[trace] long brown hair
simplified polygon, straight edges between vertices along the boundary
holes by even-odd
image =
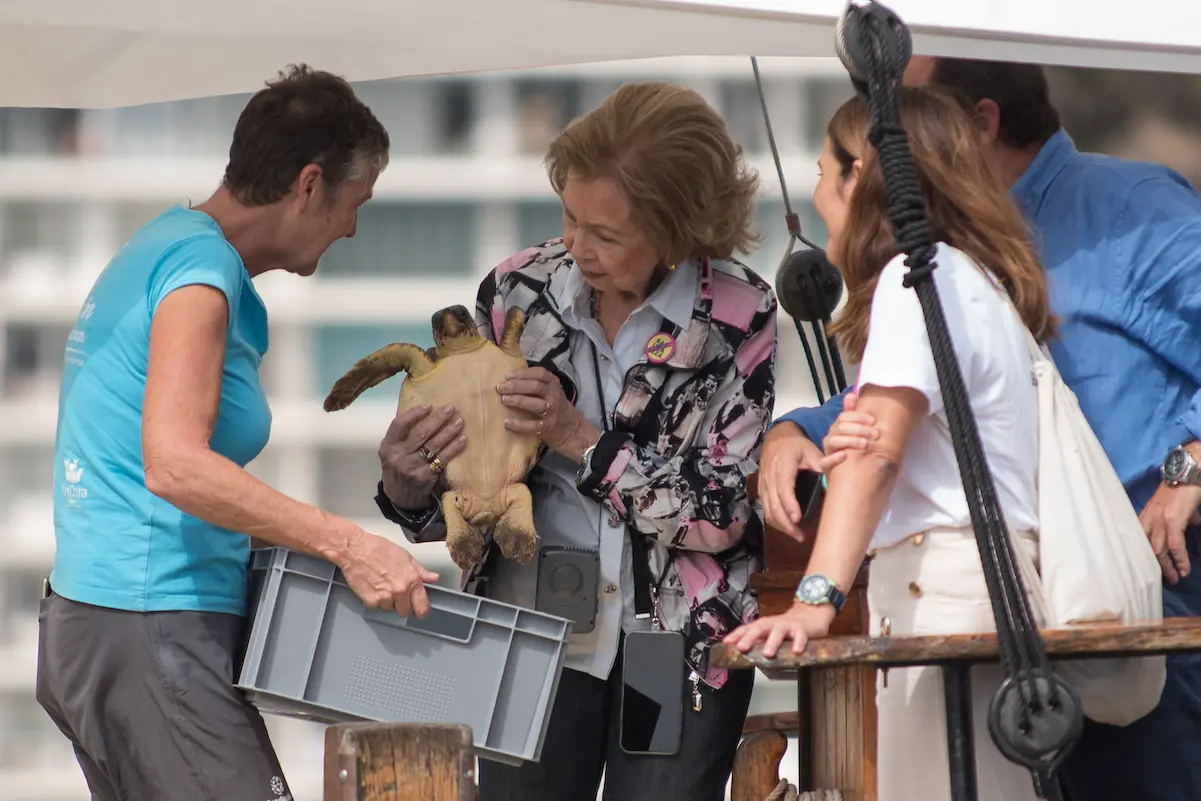
[[[1031,243],[1028,225],[986,155],[979,130],[967,110],[950,93],[930,88],[906,87],[901,90],[901,115],[935,239],[963,251],[1000,283],[1008,293],[1026,326],[1042,342],[1055,334],[1056,320],[1050,312],[1045,274]],[[850,360],[859,361],[866,345],[872,300],[880,273],[898,251],[888,212],[888,200],[876,151],[867,140],[869,115],[862,101],[856,96],[839,108],[826,128],[834,155],[838,159],[843,176],[849,175],[854,160],[863,159],[860,176],[850,199],[840,252],[831,254],[843,274],[848,296],[844,310],[831,328]]]

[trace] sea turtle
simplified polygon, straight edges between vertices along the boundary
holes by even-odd
[[[452,404],[465,425],[466,449],[444,466],[445,488],[440,500],[447,531],[446,542],[451,558],[461,569],[469,569],[482,555],[485,533],[493,527],[493,538],[504,556],[526,565],[532,558],[537,547],[530,492],[524,481],[537,456],[539,437],[511,432],[504,424],[504,419],[537,419],[531,414],[504,406],[496,387],[511,371],[528,366],[518,346],[526,315],[516,306],[506,316],[499,346],[481,335],[469,311],[460,304],[437,311],[431,318],[435,346],[427,351],[411,343],[396,343],[385,346],[355,363],[333,386],[323,405],[327,412],[345,409],[363,392],[403,370],[409,374],[401,385],[397,413],[426,402],[435,409]]]

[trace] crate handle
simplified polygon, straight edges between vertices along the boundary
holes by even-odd
[[[394,611],[366,608],[362,617],[368,621],[399,628],[405,628],[455,642],[466,643],[471,640],[475,623],[473,616],[459,614],[433,606],[425,619],[414,616],[402,617]]]

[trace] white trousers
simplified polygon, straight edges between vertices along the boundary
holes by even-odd
[[[970,529],[936,529],[913,536],[893,546],[876,550],[869,570],[868,597],[872,634],[890,633],[894,636],[994,632],[995,625],[974,536]],[[913,667],[877,672],[878,746],[878,801],[951,801],[943,680],[939,667]],[[999,664],[986,664],[971,668],[972,711],[979,801],[1036,801],[1030,771],[1008,761],[997,749],[988,731],[988,708],[1003,676]],[[1034,534],[1024,533],[1016,535],[1018,560],[1029,559],[1037,566],[1037,541]]]

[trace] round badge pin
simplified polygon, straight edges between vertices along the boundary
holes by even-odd
[[[664,332],[658,332],[651,336],[646,345],[646,358],[652,363],[661,364],[669,360],[674,353],[676,345],[675,339],[671,335]]]

